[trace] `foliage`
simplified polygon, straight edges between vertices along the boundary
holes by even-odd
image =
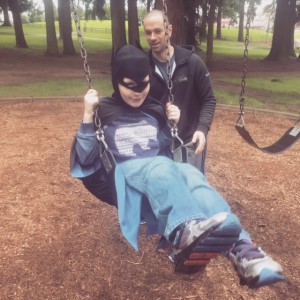
[[[26,16],[27,21],[31,23],[35,22],[39,22],[44,21],[44,10],[41,9],[38,4],[31,1],[32,4],[31,9],[28,10]]]
[[[85,8],[85,20],[95,20],[97,19],[101,20],[105,19],[106,12],[105,7],[105,0],[84,0]]]

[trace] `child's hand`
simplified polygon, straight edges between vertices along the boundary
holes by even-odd
[[[89,89],[85,96],[84,97],[84,110],[83,123],[89,123],[93,121],[95,107],[99,104],[99,100],[98,93],[97,91],[93,89]]]
[[[167,103],[166,107],[166,111],[167,117],[169,121],[173,121],[177,124],[179,122],[180,116],[180,111],[178,107],[170,103]]]

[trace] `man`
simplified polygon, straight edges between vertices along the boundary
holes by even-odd
[[[160,100],[164,103],[168,102],[169,92],[169,87],[173,85],[172,92],[174,99],[174,104],[180,109],[181,114],[178,126],[179,137],[186,143],[191,143],[195,145],[189,149],[188,162],[204,173],[205,169],[205,158],[207,143],[207,137],[214,115],[216,104],[216,99],[212,87],[208,70],[200,57],[195,54],[193,46],[187,47],[183,47],[172,45],[167,41],[166,36],[170,38],[172,34],[172,25],[169,24],[163,12],[159,10],[153,10],[146,15],[143,22],[145,35],[150,48],[149,54],[152,67],[152,73],[150,95],[154,98]],[[250,236],[239,240],[227,254],[234,266],[243,283],[253,287],[258,287],[281,280],[277,275],[269,277],[269,269],[273,273],[277,268],[270,257],[252,242]],[[166,247],[166,241],[162,238],[158,246],[158,250]],[[172,84],[169,83],[169,75],[171,75]],[[168,69],[172,71],[168,75]]]
[[[167,102],[169,93],[168,86],[167,61],[169,60],[172,72],[172,93],[174,97],[174,104],[178,106],[181,111],[181,117],[178,126],[178,134],[185,144],[192,142],[193,146],[190,146],[188,150],[188,162],[197,167],[203,174],[205,170],[205,156],[207,144],[207,135],[213,119],[216,105],[216,101],[211,84],[209,73],[204,63],[199,56],[195,54],[193,46],[179,47],[166,42],[166,31],[169,38],[172,36],[172,25],[164,22],[164,13],[159,10],[153,10],[145,16],[143,24],[147,41],[151,49],[149,54],[153,70],[153,75],[151,79],[151,85],[150,94],[153,98],[158,99],[165,103]],[[168,52],[166,49],[168,44]]]

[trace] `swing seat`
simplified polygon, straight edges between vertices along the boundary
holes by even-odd
[[[257,149],[261,150],[263,152],[271,154],[277,154],[282,152],[288,149],[297,142],[300,136],[300,126],[295,126],[288,129],[278,141],[271,145],[266,147],[262,147],[258,146],[258,145],[251,136],[249,132],[246,128],[244,124],[241,124],[237,123],[235,127],[238,132],[245,141],[250,145]]]

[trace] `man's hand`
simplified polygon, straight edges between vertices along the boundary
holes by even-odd
[[[97,91],[93,89],[89,89],[85,96],[84,97],[84,108],[83,123],[91,123],[93,120],[94,115],[94,111],[95,107],[99,104],[99,100],[98,93]]]
[[[197,146],[196,147],[195,154],[198,155],[203,151],[206,143],[206,139],[205,134],[201,131],[196,131],[193,136],[192,141],[193,144]]]

